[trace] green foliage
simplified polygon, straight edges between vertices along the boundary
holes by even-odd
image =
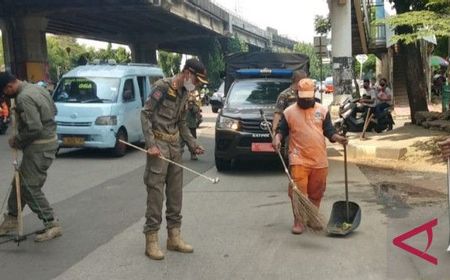
[[[302,42],[298,43],[294,46],[294,52],[304,54],[308,56],[310,60],[310,77],[319,81],[322,79],[323,80],[328,76],[332,75],[332,70],[330,64],[323,64],[322,73],[322,77],[320,77],[320,59],[318,55],[316,53],[312,44]]]
[[[325,17],[318,15],[316,15],[314,19],[314,27],[317,34],[322,34],[320,35],[327,34],[331,29],[331,20],[329,16]]]
[[[47,47],[50,77],[52,81],[57,81],[61,75],[80,64],[84,59],[86,63],[95,59],[99,59],[102,61],[106,61],[109,59],[115,59],[117,63],[127,63],[131,61],[131,55],[123,46],[113,50],[110,42],[106,49],[102,49],[96,50],[92,47],[88,47],[78,44],[75,38],[66,36],[47,36]]]
[[[216,40],[212,40],[207,48],[209,52],[208,57],[205,63],[206,68],[208,73],[209,87],[214,89],[219,87],[222,80],[222,76],[225,70],[225,64],[223,52],[220,43]]]
[[[363,73],[362,78],[365,79],[369,79],[373,77],[376,70],[376,56],[373,54],[369,54],[368,57],[367,61],[363,64]],[[361,65],[356,59],[355,61],[354,68],[354,72],[357,78],[359,79],[360,69],[361,69]]]
[[[227,53],[233,53],[244,52],[248,52],[249,48],[248,49],[248,44],[243,40],[242,40],[237,37],[232,37],[234,38],[229,38],[227,44]]]
[[[438,38],[437,40],[437,44],[433,52],[433,55],[441,56],[442,57],[446,57],[449,55],[450,55],[448,52],[449,48],[449,42],[448,38]]]
[[[386,23],[392,27],[397,29],[397,34],[393,36],[392,41],[395,42],[402,41],[407,44],[412,43],[423,37],[433,35],[440,37],[450,37],[450,1],[446,0],[411,0],[407,1],[403,0],[391,0],[394,4],[398,14],[385,20],[379,20],[374,23]]]
[[[158,52],[158,63],[162,70],[165,75],[166,76],[170,77],[175,75],[179,73],[180,69],[181,61],[182,57],[181,54],[176,53],[172,53],[160,50]]]

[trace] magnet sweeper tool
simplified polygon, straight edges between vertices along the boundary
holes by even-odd
[[[209,177],[196,171],[189,168],[183,165],[166,158],[164,156],[160,155],[159,158],[170,163],[182,168],[203,178],[207,180],[212,182],[213,184],[217,184],[220,180],[218,177],[214,178]],[[140,147],[119,139],[118,141],[133,148],[143,152],[148,153],[148,151],[147,150]]]

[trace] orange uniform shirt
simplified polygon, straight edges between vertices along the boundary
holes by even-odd
[[[301,165],[310,168],[324,168],[328,167],[327,153],[323,127],[325,119],[329,109],[317,102],[313,108],[302,109],[296,104],[289,106],[284,112],[284,117],[289,127],[289,161],[290,165]]]

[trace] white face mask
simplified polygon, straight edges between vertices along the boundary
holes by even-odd
[[[189,92],[193,91],[195,90],[195,86],[192,81],[191,78],[186,79],[188,80],[184,80],[184,84],[183,85],[185,89]]]

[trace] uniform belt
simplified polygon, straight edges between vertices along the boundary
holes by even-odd
[[[179,134],[178,132],[174,134],[169,134],[154,130],[153,129],[153,133],[155,138],[156,139],[171,143],[177,143],[179,140]]]
[[[57,140],[57,136],[56,135],[51,138],[47,139],[41,139],[33,141],[32,144],[46,144],[55,142]]]

